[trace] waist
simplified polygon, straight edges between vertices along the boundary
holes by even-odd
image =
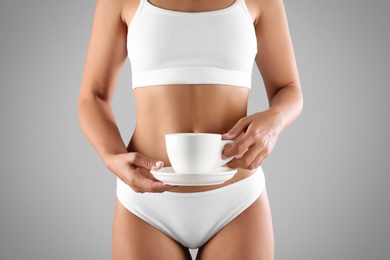
[[[165,144],[165,135],[171,133],[217,133],[222,134],[228,132],[241,118],[246,116],[247,111],[248,89],[218,85],[173,85],[171,86],[158,86],[139,88],[134,91],[137,108],[137,121],[134,133],[128,146],[129,152],[138,152],[150,158],[163,161],[165,166],[170,166]],[[232,179],[221,185],[197,187],[178,187],[171,190],[177,192],[185,192],[204,191],[214,189],[234,182],[242,179],[250,175],[251,171],[239,170]]]

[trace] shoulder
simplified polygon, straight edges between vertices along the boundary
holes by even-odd
[[[111,17],[115,19],[121,19],[123,23],[129,24],[137,9],[141,0],[97,0],[96,7],[95,15],[99,15],[100,14]]]
[[[249,11],[255,24],[260,20],[263,15],[273,11],[272,10],[272,9],[277,8],[281,6],[283,6],[283,0],[243,0],[245,1]]]

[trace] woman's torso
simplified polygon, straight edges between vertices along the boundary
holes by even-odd
[[[136,127],[128,147],[129,152],[138,152],[150,158],[164,161],[165,166],[170,166],[166,151],[165,142],[165,134],[170,133],[188,132],[201,133],[227,133],[239,120],[247,115],[247,105],[249,92],[248,88],[239,87],[217,84],[176,84],[172,85],[158,85],[136,88],[134,92],[137,111]],[[165,1],[156,0],[152,2],[161,8],[179,11],[205,11],[222,9],[230,5],[232,1],[208,1],[206,6],[194,5],[190,7],[183,5],[175,5],[175,1]],[[183,192],[204,191],[227,185],[249,176],[251,171],[239,169],[235,176],[224,184],[198,187],[175,187],[171,191]],[[129,26],[138,6],[137,1],[128,1],[124,15]]]

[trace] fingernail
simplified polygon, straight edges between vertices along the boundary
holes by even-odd
[[[156,161],[154,165],[154,166],[158,168],[162,166],[163,162],[161,161]]]
[[[229,139],[233,138],[234,137],[233,134],[229,133],[225,133],[227,134],[223,134],[223,137]]]

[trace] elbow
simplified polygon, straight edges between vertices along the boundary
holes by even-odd
[[[83,126],[83,122],[88,119],[88,115],[90,114],[91,109],[94,105],[95,100],[96,102],[95,96],[92,92],[86,91],[80,91],[80,93],[78,97],[77,108],[77,114],[79,123],[81,127]]]
[[[291,92],[291,97],[294,101],[295,105],[294,108],[296,113],[296,117],[298,117],[301,113],[303,109],[304,101],[301,85],[300,86],[299,80],[298,82],[289,84],[287,86],[290,88]]]
[[[93,94],[82,90],[81,90],[78,97],[77,108],[78,114],[80,118],[80,114],[84,111],[86,106],[90,103],[92,95]]]
[[[83,114],[86,109],[87,111],[89,107],[94,106],[97,104],[101,104],[102,102],[104,103],[111,104],[111,97],[107,95],[102,94],[97,91],[86,91],[82,89],[78,97],[78,115]]]

